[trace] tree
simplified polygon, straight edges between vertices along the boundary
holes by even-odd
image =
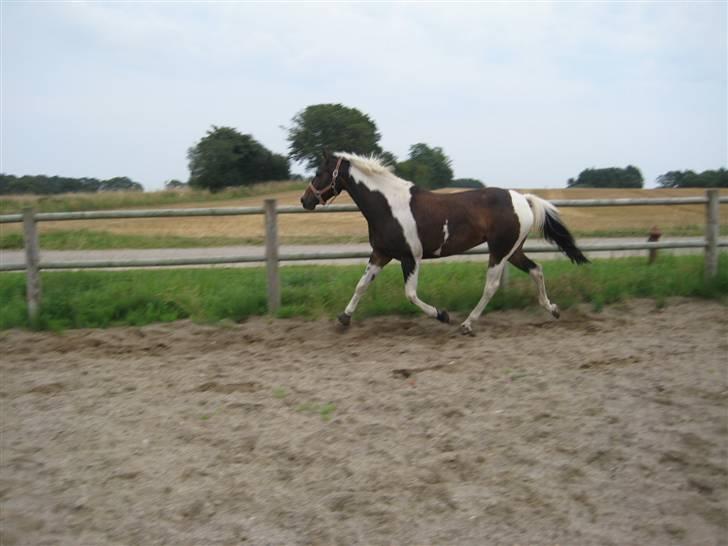
[[[365,155],[382,153],[378,143],[381,137],[373,120],[355,108],[351,108],[338,104],[319,104],[307,107],[292,118],[292,126],[288,129],[289,157],[295,160],[304,161],[307,168],[314,169],[318,166],[322,153],[327,150],[332,152],[340,151]]]
[[[286,179],[290,176],[288,159],[281,155],[272,153],[250,135],[240,133],[234,128],[212,126],[205,136],[194,146],[188,150],[188,155],[190,174],[189,185],[196,188],[204,188],[214,192],[226,187],[246,185],[264,181]]]
[[[567,183],[568,188],[643,188],[643,178],[641,173],[637,167],[629,165],[625,168],[620,168],[616,167],[595,169],[597,168],[584,169],[579,175],[577,179],[570,178]]]
[[[394,172],[399,176],[425,188],[436,188],[450,185],[453,179],[452,162],[440,147],[430,148],[427,144],[419,143],[411,146],[408,160],[397,164]]]
[[[664,188],[703,188],[728,187],[728,170],[721,168],[717,170],[708,170],[698,174],[691,170],[683,171],[670,171],[657,177],[657,181],[660,186]]]

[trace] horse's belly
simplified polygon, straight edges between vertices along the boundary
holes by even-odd
[[[454,238],[444,242],[441,246],[435,249],[427,249],[424,253],[423,257],[427,259],[439,258],[444,257],[462,254],[467,251],[484,242],[481,238],[476,239],[458,240]]]

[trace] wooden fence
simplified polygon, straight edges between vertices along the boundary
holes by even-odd
[[[280,262],[308,261],[365,258],[369,257],[370,252],[342,252],[279,254],[277,219],[278,214],[291,214],[310,213],[301,207],[277,207],[276,200],[266,200],[263,207],[244,207],[112,211],[93,211],[54,213],[37,213],[29,207],[21,214],[0,215],[0,224],[22,222],[24,227],[25,265],[0,265],[0,272],[26,270],[28,310],[32,320],[37,316],[41,299],[40,271],[56,269],[125,268],[160,267],[246,263],[265,263],[267,270],[268,304],[269,311],[274,312],[280,307],[280,284],[278,268]],[[36,224],[45,221],[211,216],[227,216],[232,215],[265,215],[265,255],[166,259],[59,262],[41,262]],[[705,274],[708,279],[717,275],[719,247],[728,247],[728,241],[719,241],[719,203],[728,203],[728,197],[720,197],[718,189],[708,189],[705,197],[610,199],[551,200],[557,207],[588,207],[705,204],[705,241],[683,241],[579,245],[584,252],[692,248],[703,248],[705,252]],[[315,213],[337,213],[359,211],[355,205],[320,207]],[[554,246],[528,244],[523,248],[527,253],[554,252]],[[487,248],[469,250],[466,254],[488,254]]]

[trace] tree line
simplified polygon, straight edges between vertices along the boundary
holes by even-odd
[[[244,186],[266,181],[301,178],[290,173],[290,160],[300,161],[309,169],[315,169],[323,151],[340,151],[377,156],[399,176],[428,189],[446,187],[483,187],[482,181],[471,178],[455,179],[451,160],[441,147],[419,142],[410,146],[408,156],[401,161],[393,154],[380,146],[381,134],[372,118],[357,109],[338,104],[320,104],[307,107],[293,117],[287,131],[288,155],[273,153],[250,134],[245,134],[232,127],[212,126],[200,140],[188,149],[187,156],[190,175],[188,181],[170,180],[165,183],[167,190],[189,187],[215,192],[228,187]],[[0,178],[0,194],[29,193],[43,194],[109,191],[143,191],[142,185],[124,176],[106,180],[49,176],[17,176],[2,174]],[[643,188],[644,178],[636,166],[589,168],[567,181],[568,188]],[[689,171],[670,171],[657,178],[658,185],[667,188],[698,187],[728,187],[728,172],[722,168],[700,173]]]
[[[642,188],[644,180],[640,171],[637,167],[629,165],[625,168],[612,167],[599,169],[593,168],[583,170],[576,179],[570,178],[567,182],[567,187],[572,188]],[[657,177],[657,183],[662,188],[728,188],[728,172],[724,167],[717,170],[708,170],[698,173],[690,170],[684,171],[670,171]]]
[[[105,180],[101,180],[94,178],[75,178],[55,176],[35,175],[16,176],[7,174],[0,174],[0,195],[23,194],[32,194],[45,195],[67,193],[117,191],[143,191],[143,185],[126,177],[116,177]]]

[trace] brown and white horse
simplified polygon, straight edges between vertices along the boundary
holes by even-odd
[[[546,293],[542,268],[523,253],[523,243],[532,229],[541,230],[548,241],[553,242],[576,264],[588,263],[587,259],[576,246],[572,236],[560,218],[555,206],[536,196],[498,188],[488,188],[449,194],[443,194],[426,191],[396,176],[391,169],[375,159],[347,153],[324,154],[321,165],[301,198],[302,207],[309,210],[326,203],[343,191],[349,194],[368,222],[370,242],[373,250],[364,274],[344,312],[337,318],[347,327],[360,300],[380,270],[393,259],[400,261],[404,276],[406,297],[429,316],[449,323],[448,312],[421,301],[417,294],[418,277],[421,261],[462,253],[487,241],[489,249],[489,265],[483,296],[461,326],[462,333],[472,333],[472,325],[480,316],[500,285],[501,276],[508,261],[531,276],[536,284],[540,304],[555,317],[559,317],[559,308],[550,302]]]

